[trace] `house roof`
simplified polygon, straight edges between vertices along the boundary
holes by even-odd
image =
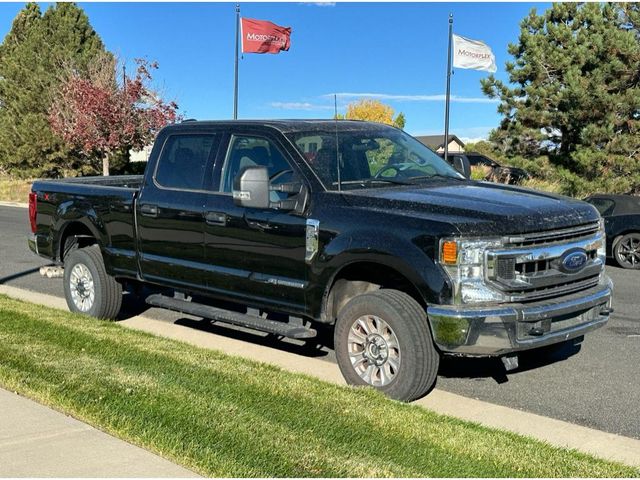
[[[433,149],[437,149],[444,146],[445,144],[444,140],[445,136],[443,135],[429,135],[427,136],[416,136],[415,138],[427,146]],[[448,135],[449,143],[454,140],[463,147],[466,145],[455,135]]]

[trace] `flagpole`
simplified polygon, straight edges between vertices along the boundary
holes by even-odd
[[[236,16],[235,39],[235,59],[234,92],[234,100],[233,117],[235,121],[238,117],[238,74],[239,52],[239,34],[240,12],[240,6],[238,2],[236,5]]]
[[[449,143],[448,139],[449,135],[449,117],[450,95],[451,64],[452,36],[453,15],[450,12],[449,17],[448,42],[447,65],[447,78],[446,93],[445,116],[444,153],[444,160],[448,162],[448,147]]]

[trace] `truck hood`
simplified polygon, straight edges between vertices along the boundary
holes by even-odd
[[[600,218],[597,210],[588,203],[563,196],[522,188],[484,182],[467,181],[454,183],[444,181],[421,186],[396,186],[388,188],[376,188],[344,192],[344,199],[353,207],[387,212],[392,214],[406,216],[450,224],[463,235],[474,236],[506,235],[564,228],[596,221]]]

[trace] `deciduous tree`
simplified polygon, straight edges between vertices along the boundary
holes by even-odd
[[[71,67],[66,69],[66,76],[61,82],[50,108],[49,119],[53,131],[65,141],[77,148],[88,157],[97,157],[101,159],[103,175],[109,175],[110,161],[114,154],[131,148],[140,149],[150,143],[160,129],[168,124],[177,121],[177,103],[164,101],[150,86],[152,79],[151,72],[158,68],[158,64],[136,59],[137,67],[134,77],[123,75],[122,82],[118,83],[118,63],[112,55],[105,54],[95,58],[91,63],[85,75]]]
[[[362,120],[381,123],[395,126],[402,129],[405,125],[405,117],[403,113],[400,113],[394,118],[395,111],[392,107],[374,99],[362,99],[352,103],[347,106],[346,114],[344,118],[355,120]]]

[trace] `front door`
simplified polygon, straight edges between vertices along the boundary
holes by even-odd
[[[304,311],[304,296],[306,285],[305,242],[306,219],[291,212],[273,209],[261,210],[236,206],[231,195],[234,177],[246,166],[266,166],[273,184],[293,181],[297,176],[278,139],[269,136],[237,132],[230,137],[226,154],[216,168],[220,169],[220,190],[218,195],[209,195],[205,215],[207,221],[205,227],[205,255],[208,263],[216,268],[209,276],[209,286],[212,290],[223,289],[241,301],[256,299],[263,304],[287,305],[292,311]],[[290,194],[271,192],[273,202],[281,200]]]

